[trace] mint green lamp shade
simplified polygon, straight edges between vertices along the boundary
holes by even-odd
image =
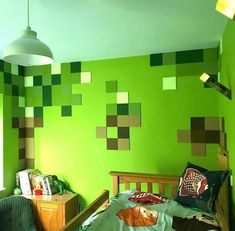
[[[34,31],[28,26],[23,32],[21,36],[16,40],[15,40],[8,45],[5,49],[3,55],[3,59],[7,62],[19,65],[26,66],[33,66],[51,64],[53,61],[53,55],[49,47],[38,39],[37,37],[37,33]]]

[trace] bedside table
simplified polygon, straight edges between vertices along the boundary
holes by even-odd
[[[70,220],[77,214],[78,198],[77,194],[72,194],[67,193],[60,195],[56,194],[52,195],[21,195],[26,198],[30,199],[33,203],[37,216],[37,230],[42,231],[58,231]]]

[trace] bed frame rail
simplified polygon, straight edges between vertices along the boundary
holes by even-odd
[[[151,193],[159,193],[163,195],[165,194],[166,186],[170,186],[171,188],[171,196],[175,196],[176,194],[176,190],[179,178],[178,177],[170,176],[164,176],[152,174],[134,173],[123,172],[119,172],[111,171],[110,174],[112,176],[113,184],[113,195],[115,195],[120,192],[120,188],[121,184],[125,184],[124,185],[125,190],[133,189],[132,185],[134,184],[135,185],[134,189],[141,191],[141,189],[144,183],[147,184],[147,192]],[[156,192],[154,190],[153,184],[157,184],[158,191]]]
[[[60,231],[73,231],[77,230],[80,225],[92,214],[99,208],[108,201],[109,197],[109,192],[108,190],[104,190],[104,192],[93,202],[84,210],[80,213],[78,214],[65,225]]]

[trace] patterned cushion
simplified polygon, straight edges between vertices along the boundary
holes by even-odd
[[[186,167],[181,177],[180,178],[176,196],[175,200],[180,203],[187,206],[196,208],[202,210],[206,212],[211,213],[215,212],[214,205],[215,200],[219,192],[219,190],[223,183],[229,175],[229,171],[225,170],[209,171],[206,169],[188,162]]]

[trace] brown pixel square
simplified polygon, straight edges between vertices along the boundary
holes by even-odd
[[[117,127],[117,116],[106,116],[106,126],[109,127]]]
[[[220,131],[215,131],[211,130],[213,131],[205,131],[206,135],[206,143],[214,143],[219,144],[220,142]]]
[[[206,138],[205,131],[203,130],[191,130],[191,143],[206,143]]]
[[[191,146],[191,152],[193,156],[205,156],[206,154],[206,144],[202,143],[192,143]]]
[[[129,135],[129,127],[118,127],[118,138],[128,138],[128,140],[130,136]]]
[[[118,150],[118,139],[114,138],[108,138],[107,141],[107,149],[110,150]]]
[[[191,130],[205,130],[205,126],[204,117],[191,117]]]
[[[191,141],[191,131],[187,130],[178,130],[177,133],[177,142],[188,143],[192,142]]]

